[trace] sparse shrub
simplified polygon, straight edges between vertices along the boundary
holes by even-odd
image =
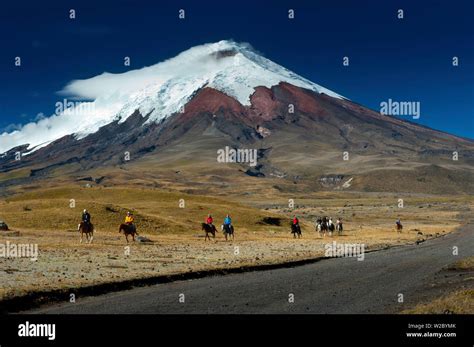
[[[277,217],[265,217],[260,221],[259,220],[258,224],[272,225],[276,226],[280,226],[281,224],[281,218]]]
[[[116,213],[118,213],[118,211],[112,207],[110,206],[106,206],[105,209],[107,212]]]

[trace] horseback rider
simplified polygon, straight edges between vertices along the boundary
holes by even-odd
[[[125,224],[131,227],[133,231],[133,232],[137,232],[136,227],[134,223],[134,217],[132,213],[131,212],[127,212],[127,214],[125,218]]]
[[[399,217],[396,221],[396,225],[399,226],[401,226],[401,222]]]
[[[89,212],[85,209],[84,208],[82,215],[82,222],[87,225],[90,225],[91,223],[91,216]]]
[[[227,214],[224,220],[224,225],[230,227],[232,223],[232,222],[231,218],[229,214]]]
[[[132,225],[134,221],[133,213],[132,215],[130,212],[127,212],[127,214],[125,218],[125,224],[130,225]]]
[[[232,230],[232,228],[231,230],[232,226],[231,227],[232,223],[232,222],[231,218],[229,214],[227,214],[224,220],[223,227],[224,225],[224,230],[227,230],[230,234]]]
[[[301,231],[299,223],[299,220],[295,214],[292,221],[292,233],[294,229],[294,232],[300,233]]]
[[[297,228],[299,225],[299,221],[296,215],[295,214],[292,222],[294,226],[295,225]]]
[[[209,213],[206,219],[206,224],[208,224],[211,228],[213,225],[213,219],[211,214]]]

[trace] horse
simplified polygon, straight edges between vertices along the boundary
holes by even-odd
[[[335,225],[332,223],[328,223],[327,226],[328,232],[329,230],[329,235],[332,236],[332,232],[333,233],[335,229]]]
[[[123,231],[126,238],[127,243],[129,242],[128,239],[128,235],[132,235],[132,238],[134,242],[135,240],[135,234],[138,235],[139,235],[136,229],[135,225],[131,224],[121,224],[119,227],[119,233],[121,233]]]
[[[86,223],[82,221],[78,226],[78,230],[81,234],[80,243],[82,243],[83,239],[83,234],[87,235],[86,236],[86,241],[89,241],[89,243],[92,243],[93,239],[94,227],[91,223]]]
[[[223,224],[222,226],[221,224],[221,229],[224,233],[226,241],[228,240],[228,236],[232,236],[232,240],[234,240],[234,229],[233,225]]]
[[[315,225],[315,231],[319,233],[320,236],[322,236],[322,228],[321,223],[322,225],[322,220],[319,216],[316,220]]]
[[[339,235],[341,235],[343,231],[343,225],[342,221],[337,221],[336,226],[336,231],[337,231]]]
[[[401,223],[396,223],[396,228],[397,232],[401,233],[403,228],[403,227]]]
[[[322,218],[318,218],[316,228],[319,233],[320,237],[323,237],[328,231],[328,224],[326,220],[326,217]]]
[[[206,223],[202,223],[202,230],[205,231],[205,241],[207,241],[207,239],[211,240],[209,234],[211,234],[215,240],[215,236],[217,231],[214,225],[212,224],[210,225]]]
[[[291,223],[291,233],[293,234],[294,238],[298,237],[299,239],[302,235],[301,229],[298,223],[296,226],[295,224]]]

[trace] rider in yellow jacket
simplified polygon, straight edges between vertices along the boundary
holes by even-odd
[[[125,218],[125,224],[131,225],[132,223],[133,225],[134,219],[133,215],[129,212],[127,212],[127,216]]]

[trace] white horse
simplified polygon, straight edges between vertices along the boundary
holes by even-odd
[[[325,234],[327,230],[328,229],[324,229],[324,231],[323,232],[322,221],[316,220],[315,224],[315,228],[317,232],[318,232],[320,237],[326,236],[325,235]]]
[[[329,236],[332,236],[332,233],[334,229],[334,225],[331,218],[330,220],[329,218],[328,224],[328,228]]]

